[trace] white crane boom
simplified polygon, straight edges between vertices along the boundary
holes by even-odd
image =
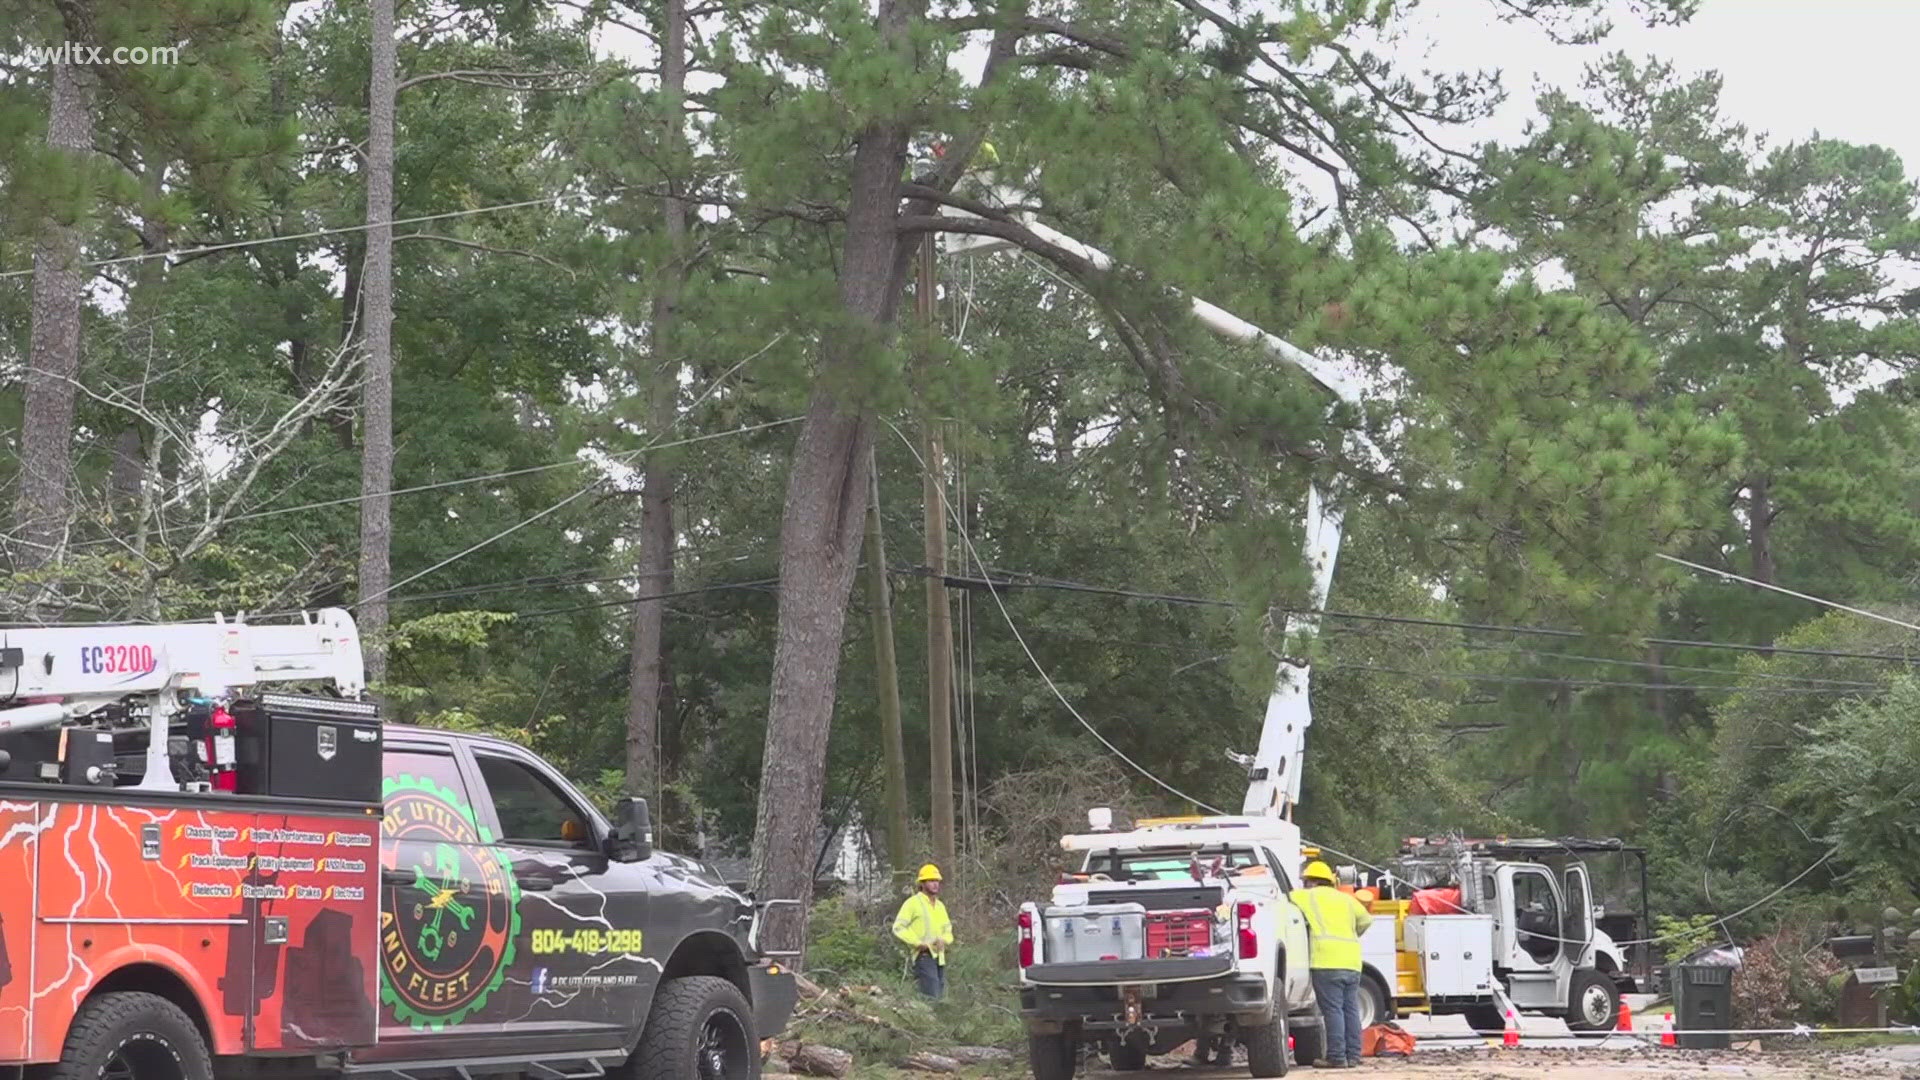
[[[167,726],[183,690],[214,698],[264,683],[329,682],[342,696],[359,697],[366,683],[356,624],[345,609],[324,609],[293,624],[249,625],[239,619],[196,623],[0,628],[0,736],[59,724],[132,697],[150,698],[152,735],[147,748],[147,770],[139,787],[171,787],[167,754]]]
[[[1282,656],[1265,712],[1258,747],[1253,755],[1229,753],[1230,758],[1248,769],[1249,785],[1242,804],[1242,814],[1274,816],[1291,820],[1300,796],[1306,732],[1312,721],[1309,697],[1310,665],[1306,657]],[[1192,313],[1203,326],[1228,339],[1258,345],[1271,355],[1296,367],[1342,402],[1358,404],[1362,398],[1358,380],[1333,365],[1203,299],[1189,296]],[[1310,484],[1303,530],[1303,555],[1311,570],[1310,609],[1321,610],[1328,597],[1342,535],[1342,511],[1331,505],[1318,484]],[[1020,222],[1037,237],[1084,259],[1102,271],[1115,267],[1112,257],[1033,218],[1032,214],[1019,214]],[[1300,641],[1318,635],[1318,618],[1310,615],[1289,615],[1282,625],[1286,642]],[[1008,242],[991,237],[954,235],[946,238],[951,251],[978,251],[1010,246]],[[1388,462],[1383,452],[1365,435],[1352,435],[1350,440],[1380,469]],[[1007,187],[994,187],[990,200],[1005,206],[1031,205],[1031,200]],[[960,216],[976,216],[963,211],[953,211]]]

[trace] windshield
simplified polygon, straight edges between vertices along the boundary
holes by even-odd
[[[1191,881],[1190,865],[1197,856],[1203,867],[1210,867],[1215,859],[1222,859],[1224,868],[1239,869],[1260,865],[1253,849],[1240,848],[1225,852],[1218,848],[1206,849],[1168,849],[1134,852],[1090,852],[1082,872],[1089,874],[1104,874],[1116,881]]]

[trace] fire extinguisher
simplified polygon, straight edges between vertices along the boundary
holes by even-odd
[[[206,729],[205,754],[213,791],[237,792],[237,773],[235,769],[235,719],[222,705],[214,705]]]

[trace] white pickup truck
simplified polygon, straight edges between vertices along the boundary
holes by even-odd
[[[1323,1056],[1323,1029],[1311,988],[1306,919],[1290,900],[1300,859],[1300,832],[1290,821],[1266,817],[1203,817],[1143,820],[1127,831],[1111,831],[1104,810],[1090,812],[1093,831],[1062,837],[1063,849],[1081,855],[1080,869],[1057,884],[1049,903],[1025,903],[1018,913],[1021,1011],[1028,1030],[1034,1080],[1067,1080],[1075,1073],[1082,1047],[1101,1047],[1117,1071],[1142,1070],[1148,1057],[1194,1040],[1197,1056],[1227,1064],[1235,1044],[1245,1045],[1253,1077],[1285,1076],[1289,1065],[1289,1034],[1301,1062]]]

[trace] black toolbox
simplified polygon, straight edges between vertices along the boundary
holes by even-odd
[[[244,794],[363,803],[380,803],[383,772],[381,719],[374,703],[305,695],[267,693],[235,702],[228,708],[235,721],[235,758],[239,791]]]

